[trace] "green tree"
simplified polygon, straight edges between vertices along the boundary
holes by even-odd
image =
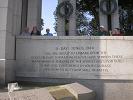
[[[125,35],[133,35],[133,0],[118,0],[119,4],[119,9],[120,23],[120,27],[125,33]],[[97,28],[99,25],[99,15],[97,11],[97,8],[99,8],[99,3],[98,1],[100,0],[77,0],[77,5],[78,11],[84,13],[88,11],[90,15],[94,17],[89,23],[89,24],[92,29],[93,30],[97,29]],[[79,19],[82,20],[82,19],[83,18]]]
[[[120,24],[121,30],[122,28],[125,33],[125,35],[133,35],[133,1],[131,0],[119,0],[119,4],[120,8],[119,11],[120,9],[119,13],[120,12],[119,16],[120,14]]]
[[[78,11],[77,16],[77,30],[80,32],[77,32],[81,35],[86,35],[86,32],[88,32],[88,34],[91,34],[98,28],[99,24],[99,19],[97,10],[98,6],[98,1],[96,0],[77,0],[77,13]]]
[[[44,22],[44,21],[41,17],[41,30],[43,30]]]
[[[99,15],[98,11],[99,5],[99,0],[77,0],[77,27],[78,35],[85,35],[86,33],[86,28],[88,32],[88,29],[90,33],[92,33],[98,29],[99,25]],[[119,17],[120,21],[120,28],[124,31],[125,35],[133,35],[133,0],[118,0],[119,4],[119,13],[120,19]],[[90,20],[88,17],[88,16],[92,18]],[[55,18],[57,22],[57,17],[55,17]],[[57,28],[57,26],[54,27]],[[57,25],[56,23],[55,25]]]

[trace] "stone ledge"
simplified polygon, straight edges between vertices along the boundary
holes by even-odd
[[[18,39],[22,40],[20,39],[25,39],[28,40],[26,39],[39,40],[130,40],[128,39],[133,40],[133,37],[131,36],[16,36],[16,39],[20,40]]]

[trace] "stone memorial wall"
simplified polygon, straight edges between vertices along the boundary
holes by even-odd
[[[49,78],[62,78],[83,79],[115,79],[132,80],[133,78],[133,52],[131,52],[133,48],[133,38],[131,37],[17,37],[16,52],[16,76],[19,77],[28,77]]]

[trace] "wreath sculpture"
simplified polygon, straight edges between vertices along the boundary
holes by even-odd
[[[100,11],[105,14],[107,15],[111,15],[113,13],[117,10],[117,5],[118,7],[116,0],[111,0],[113,7],[110,11],[104,9],[104,3],[105,3],[109,0],[101,0],[100,5]]]
[[[69,18],[73,12],[73,8],[72,4],[68,1],[65,1],[63,2],[58,5],[56,11],[57,9],[56,14],[63,18]],[[67,15],[66,13],[62,13],[61,10],[63,7],[65,10],[65,6],[67,6],[68,10],[67,11]]]

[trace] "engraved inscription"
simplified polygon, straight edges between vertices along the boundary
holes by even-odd
[[[124,63],[124,60],[122,55],[107,55],[109,54],[105,51],[103,51],[95,50],[97,49],[93,46],[74,46],[70,47],[64,46],[65,47],[61,46],[59,47],[55,47],[55,50],[52,50],[55,52],[45,52],[45,55],[39,56],[31,56],[31,60],[34,66],[35,67],[38,63],[39,65],[39,72],[50,72],[48,71],[55,72],[57,71],[62,72],[84,72],[95,73],[99,72],[106,73],[110,73],[110,71],[113,63],[114,64],[120,64]]]

